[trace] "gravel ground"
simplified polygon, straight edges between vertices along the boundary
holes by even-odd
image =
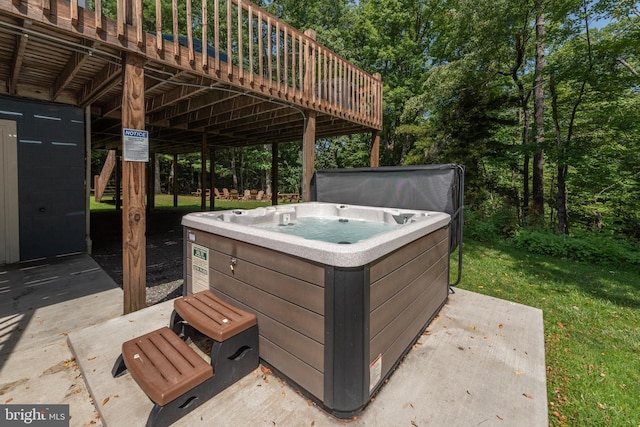
[[[176,298],[182,295],[183,289],[183,279],[171,282],[154,286],[147,286],[146,299],[147,305],[151,305],[166,301],[170,299]]]
[[[180,223],[181,219],[187,212],[180,210],[155,210],[147,215],[147,228],[146,237],[147,249],[146,253],[147,273],[147,304],[151,305],[171,299],[182,295],[183,275],[183,231]],[[92,258],[122,287],[122,212],[115,211],[97,212],[91,213]]]

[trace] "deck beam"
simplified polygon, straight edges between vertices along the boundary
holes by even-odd
[[[16,36],[16,46],[13,61],[13,67],[11,70],[11,76],[8,85],[8,93],[14,96],[17,92],[17,86],[18,80],[21,70],[29,35],[25,32]],[[32,22],[28,20],[23,20],[22,25],[23,29],[28,29],[32,24]]]

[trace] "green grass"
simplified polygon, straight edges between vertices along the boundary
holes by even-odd
[[[215,210],[236,209],[238,208],[247,209],[271,205],[271,201],[237,201],[215,200]],[[178,207],[185,210],[196,211],[200,210],[201,202],[199,197],[192,195],[178,195]],[[90,211],[96,211],[115,210],[115,203],[111,200],[111,196],[107,196],[100,203],[91,198],[90,207]],[[173,209],[173,196],[168,194],[155,195],[155,209]],[[207,201],[207,208],[209,205],[209,201]]]
[[[463,273],[461,288],[539,308],[543,311],[545,331],[545,346],[547,373],[547,385],[550,426],[640,426],[640,274],[636,266],[619,268],[583,263],[528,253],[504,243],[480,243],[467,239],[464,246]]]

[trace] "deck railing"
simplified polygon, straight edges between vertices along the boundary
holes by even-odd
[[[247,0],[86,0],[86,7],[79,7],[79,0],[37,0],[42,2],[42,22],[49,23],[100,42],[115,45],[124,50],[136,51],[150,58],[182,69],[207,75],[225,83],[308,109],[327,113],[348,119],[379,130],[382,123],[382,82],[378,76],[372,76],[315,41],[313,31],[302,33]],[[1,4],[19,11],[26,7],[27,14],[34,15],[32,8],[33,0],[0,0]]]

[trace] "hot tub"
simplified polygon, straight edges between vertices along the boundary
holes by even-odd
[[[361,411],[386,378],[446,301],[448,294],[449,214],[438,212],[312,202],[255,209],[192,213],[184,216],[186,292],[193,293],[209,288],[222,297],[257,315],[260,335],[260,356],[263,361],[299,387],[325,409],[339,418],[349,418]],[[342,234],[341,229],[370,227],[369,236]],[[325,241],[315,234],[324,224],[333,229],[334,236]],[[315,232],[310,236],[299,236],[306,231]]]

